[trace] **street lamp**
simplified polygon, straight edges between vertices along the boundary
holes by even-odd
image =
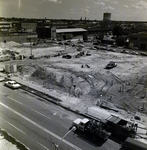
[[[59,150],[58,149],[60,145],[60,144],[67,135],[71,132],[76,130],[76,127],[74,125],[61,139],[58,144],[53,143],[54,147],[55,145],[55,150]]]

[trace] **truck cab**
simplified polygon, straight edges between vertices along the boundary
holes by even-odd
[[[78,118],[79,119],[74,120],[72,126],[76,126],[77,129],[84,132],[85,130],[85,128],[87,124],[89,121],[90,120],[86,118],[82,119]]]

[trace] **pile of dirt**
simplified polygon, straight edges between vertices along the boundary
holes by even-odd
[[[91,89],[91,86],[89,82],[87,77],[86,77],[84,73],[80,72],[76,73],[76,72],[71,74],[70,72],[64,70],[45,67],[40,67],[34,71],[31,75],[29,79],[32,80],[36,81],[40,83],[42,80],[42,83],[43,87],[51,89],[55,89],[60,90],[60,91],[69,93],[74,96],[78,97],[82,97],[81,96],[89,93]]]
[[[23,67],[23,75],[26,75],[28,79],[29,80],[39,84],[48,89],[54,89],[60,91],[64,93],[68,93],[72,96],[74,96],[84,100],[87,97],[94,102],[95,102],[99,99],[106,102],[110,103],[116,106],[117,107],[127,110],[133,110],[137,109],[140,104],[141,106],[141,102],[140,99],[144,99],[146,97],[146,93],[147,77],[146,72],[143,68],[140,72],[136,78],[136,74],[133,76],[126,78],[121,79],[121,78],[115,75],[115,74],[108,70],[101,70],[101,72],[97,71],[83,72],[85,71],[77,71],[60,67],[56,67],[52,65],[41,64],[35,64],[31,63]]]

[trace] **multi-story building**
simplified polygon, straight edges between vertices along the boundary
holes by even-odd
[[[37,23],[27,23],[23,22],[25,23],[21,23],[21,26],[24,31],[29,32],[36,32]]]
[[[12,22],[0,21],[0,32],[7,32],[10,31],[8,30],[12,28]]]
[[[147,50],[147,32],[138,32],[140,33],[136,33],[130,34],[129,39],[129,47],[132,48],[136,47],[141,50]]]

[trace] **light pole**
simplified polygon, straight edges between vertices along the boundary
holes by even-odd
[[[54,147],[55,145],[55,150],[59,150],[58,149],[60,145],[60,144],[67,135],[71,132],[76,130],[76,127],[74,125],[61,139],[58,144],[53,143]]]

